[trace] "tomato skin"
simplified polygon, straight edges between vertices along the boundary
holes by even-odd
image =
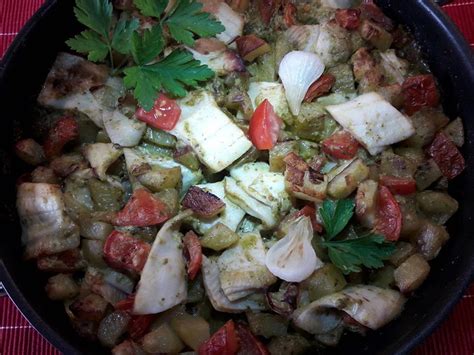
[[[202,259],[202,248],[198,236],[192,231],[188,231],[184,237],[183,240],[187,262],[187,266],[188,278],[193,281],[201,267]]]
[[[148,257],[151,247],[148,243],[121,232],[117,231],[113,231],[107,238],[104,244],[103,250],[104,258],[107,264],[114,268],[138,273],[142,271]]]
[[[122,210],[117,213],[113,219],[112,224],[119,226],[136,226],[141,227],[155,225],[166,221],[169,217],[166,212],[166,205],[161,201],[155,197],[149,192],[143,188],[135,190],[132,196]]]
[[[324,74],[310,86],[305,96],[304,101],[306,102],[310,102],[317,98],[322,96],[328,93],[331,89],[335,82],[335,77],[331,74]]]
[[[56,156],[60,155],[63,148],[67,143],[76,139],[79,137],[79,127],[77,121],[73,117],[65,116],[56,121],[55,123],[48,133],[48,135],[43,145],[44,152],[47,158],[50,159]]]
[[[402,93],[404,100],[404,111],[410,116],[422,109],[424,107],[436,107],[439,103],[439,95],[434,77],[434,76],[430,74],[420,75],[410,77],[405,80],[402,86]]]
[[[258,3],[258,8],[260,16],[264,24],[267,25],[269,24],[274,14],[277,9],[277,0],[259,0]]]
[[[284,6],[283,9],[283,17],[285,25],[289,28],[297,23],[296,18],[297,9],[293,3],[288,1]]]
[[[307,205],[306,206],[302,208],[302,209],[295,213],[295,219],[296,219],[301,216],[305,216],[310,218],[312,226],[314,231],[321,233],[323,230],[322,225],[317,222],[316,215],[316,209],[313,207],[315,206]]]
[[[416,192],[416,181],[411,178],[403,178],[392,176],[387,176],[385,175],[380,177],[380,183],[388,188],[393,194],[404,195],[408,195]]]
[[[240,348],[237,354],[240,355],[268,355],[270,354],[268,350],[264,344],[244,325],[240,323],[235,324],[236,330],[240,343]]]
[[[181,110],[175,100],[169,98],[163,94],[159,94],[158,98],[156,99],[153,107],[150,111],[146,111],[142,108],[137,108],[136,115],[137,119],[146,123],[151,127],[168,131],[172,130],[176,125],[178,121],[181,114]]]
[[[237,354],[239,347],[239,340],[236,331],[234,320],[230,320],[226,323],[205,342],[201,345],[198,351],[198,355],[232,355]]]
[[[357,140],[347,131],[340,131],[335,133],[331,136],[322,141],[322,148],[323,152],[337,159],[352,159],[356,154],[358,150],[359,144]]]
[[[360,23],[360,13],[361,13],[359,9],[337,9],[336,11],[335,18],[338,24],[342,27],[348,30],[355,30],[359,27]]]
[[[131,315],[131,319],[127,326],[130,337],[134,340],[138,340],[146,334],[152,323],[157,316],[153,314],[148,315]],[[127,298],[116,303],[114,309],[124,311],[128,313],[132,313],[135,299],[135,294],[130,294]]]
[[[269,101],[266,98],[256,109],[250,120],[249,127],[249,136],[251,141],[258,150],[268,150],[273,148],[277,141],[280,129],[283,123],[281,119],[275,114],[273,107]]]
[[[385,236],[385,239],[389,241],[397,241],[400,236],[402,221],[402,215],[400,207],[389,189],[385,186],[379,186],[378,195],[378,211],[375,226],[375,231]]]
[[[457,147],[443,132],[439,132],[435,137],[433,141],[427,149],[427,153],[432,157],[440,169],[443,175],[450,179],[452,179],[461,174],[465,167],[465,160]]]

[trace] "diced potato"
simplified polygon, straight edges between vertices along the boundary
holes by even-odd
[[[185,346],[178,336],[171,328],[168,324],[165,323],[156,329],[148,333],[143,337],[142,342],[142,346],[144,350],[148,353],[164,353],[171,354],[180,352]]]
[[[239,236],[225,225],[221,223],[217,223],[210,229],[205,233],[203,238],[201,238],[200,242],[203,247],[212,249],[218,251],[228,248],[239,240]]]
[[[335,129],[336,125],[332,119],[328,118],[328,116],[322,105],[316,102],[309,103],[303,103],[297,117],[296,117],[292,126],[292,131],[300,138],[318,142],[330,135]]]
[[[123,198],[123,190],[107,182],[104,182],[97,179],[89,179],[88,182],[88,186],[90,190],[92,199],[94,202],[96,209],[100,211],[115,211],[119,210],[122,206]]]
[[[370,280],[370,284],[381,288],[390,288],[394,283],[394,272],[395,268],[392,265],[388,265],[384,267],[375,271],[371,276]]]
[[[395,197],[400,207],[402,214],[402,221],[401,236],[405,238],[409,238],[415,235],[424,224],[423,218],[420,217],[416,209],[416,204],[413,198],[402,196],[397,194]]]
[[[198,276],[193,280],[188,280],[188,291],[187,296],[186,303],[197,303],[203,301],[205,297],[205,291],[203,285],[202,275],[198,273]]]
[[[430,266],[423,257],[423,256],[419,254],[415,254],[410,257],[397,268],[394,272],[394,277],[396,286],[404,293],[409,293],[417,289],[424,281],[428,275],[430,270]]]
[[[92,293],[84,297],[79,298],[72,303],[69,307],[70,311],[79,319],[85,321],[98,321],[102,319],[105,315],[108,307],[108,302],[102,297],[96,294]]]
[[[270,338],[276,336],[283,336],[287,334],[288,325],[288,321],[280,316],[276,314],[247,312],[246,314],[249,326],[253,334],[267,338]]]
[[[359,184],[367,178],[369,174],[369,169],[360,159],[356,159],[342,172],[329,182],[327,193],[332,197],[338,199],[346,198],[357,188]]]
[[[286,98],[285,92],[282,84],[273,82],[268,82],[262,81],[258,82],[250,83],[248,94],[251,100],[253,108],[256,109],[257,106],[266,99],[271,103],[274,109],[278,116],[289,123],[291,120],[291,116]]]
[[[417,246],[419,253],[427,260],[431,260],[435,258],[441,250],[442,246],[446,243],[449,238],[449,234],[443,226],[438,225],[428,222],[426,222],[415,237],[413,239]]]
[[[355,83],[352,69],[349,64],[340,64],[336,66],[328,69],[327,73],[332,74],[335,78],[335,82],[332,89],[335,92],[344,92],[342,93],[350,92],[350,93],[355,91]]]
[[[157,315],[155,320],[152,324],[150,328],[152,330],[158,329],[161,326],[165,324],[169,324],[171,320],[184,314],[188,314],[186,312],[185,306],[184,304],[180,304],[166,311],[162,312]]]
[[[381,158],[381,163],[380,170],[381,174],[390,176],[403,177],[413,177],[416,171],[417,166],[414,162],[408,159],[388,151],[383,151]]]
[[[141,184],[149,189],[154,192],[160,191],[164,189],[171,189],[180,188],[181,180],[182,179],[180,167],[173,167],[167,168],[153,167],[150,171],[140,174],[137,178]]]
[[[199,161],[195,153],[191,150],[190,150],[185,153],[174,158],[176,161],[192,170],[198,170],[200,166]]]
[[[389,260],[393,265],[398,267],[400,265],[407,259],[416,252],[416,248],[411,243],[400,241],[401,242],[397,242],[396,247],[397,248],[395,252],[390,258]]]
[[[356,198],[356,214],[359,221],[363,226],[370,229],[374,227],[377,211],[378,185],[376,181],[371,180],[367,180],[363,182],[358,186]]]
[[[461,118],[458,117],[447,125],[443,130],[446,135],[451,139],[456,146],[461,147],[464,145],[464,141],[465,141],[463,124]]]
[[[103,240],[113,231],[113,226],[107,223],[87,218],[82,218],[79,220],[80,234],[81,236],[88,239]]]
[[[291,152],[297,152],[298,146],[296,141],[290,141],[286,142],[282,142],[277,144],[269,152],[269,156],[270,172],[279,172],[284,173],[286,165],[283,159]]]
[[[365,19],[362,23],[359,31],[362,37],[371,44],[378,49],[382,51],[389,49],[393,41],[393,36],[387,31],[383,27],[379,26],[373,22]]]
[[[55,300],[63,300],[70,299],[76,296],[79,292],[79,287],[70,275],[63,274],[59,274],[49,278],[47,284],[45,288],[47,294],[50,299]]]
[[[399,147],[394,149],[394,153],[399,156],[412,162],[417,167],[425,161],[425,155],[424,151],[420,148],[408,147]]]
[[[118,342],[121,336],[127,331],[127,327],[131,317],[129,313],[124,311],[116,311],[109,314],[101,320],[97,332],[97,336],[101,344],[107,347],[111,347],[115,346]]]
[[[276,337],[272,339],[268,346],[268,349],[272,355],[280,355],[284,354],[287,355],[298,355],[302,354],[310,348],[310,343],[306,338],[301,335],[297,334],[291,334],[293,335],[288,335]]]
[[[429,159],[420,165],[417,170],[415,174],[415,178],[418,190],[424,190],[435,182],[442,177],[442,173],[438,166],[433,159]]]
[[[176,215],[178,212],[180,206],[179,203],[179,194],[177,190],[175,189],[165,189],[155,194],[157,195],[155,196],[157,197],[165,204],[167,208],[167,212],[171,215]]]
[[[84,259],[92,266],[101,268],[107,266],[103,258],[103,248],[104,240],[93,240],[83,239],[81,244],[81,248]]]
[[[311,302],[316,300],[324,296],[337,292],[341,290],[345,287],[347,283],[341,271],[332,264],[328,263],[314,272],[312,275],[301,283],[302,288],[308,291],[309,298]]]
[[[416,198],[418,206],[423,213],[436,223],[441,224],[445,224],[449,219],[457,210],[459,206],[458,202],[453,198],[446,193],[435,191],[427,191],[429,190],[418,193]]]
[[[431,116],[431,111],[427,110],[420,110],[411,117],[412,123],[415,129],[415,133],[409,138],[402,143],[404,146],[415,147],[422,147],[430,143],[433,139],[437,130],[437,128]]]
[[[210,337],[210,330],[208,322],[204,319],[200,317],[196,316],[192,316],[187,314],[185,314],[176,317],[171,320],[171,327],[185,344],[190,347],[194,350],[197,351],[200,345]]]

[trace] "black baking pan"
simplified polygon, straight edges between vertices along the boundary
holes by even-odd
[[[429,278],[410,300],[401,316],[386,327],[365,337],[349,334],[344,337],[337,349],[325,352],[359,354],[406,354],[431,333],[457,302],[470,282],[474,271],[474,172],[474,61],[472,51],[455,26],[432,1],[424,0],[380,0],[376,1],[389,16],[408,27],[418,40],[427,62],[441,84],[444,109],[450,117],[462,116],[468,136],[463,151],[467,164],[467,169],[452,185],[450,192],[460,203],[460,209],[448,226],[451,238],[440,254],[431,264],[432,268]],[[5,56],[0,67],[0,104],[1,112],[0,147],[0,280],[13,300],[32,325],[55,346],[66,354],[85,353],[89,354],[104,353],[105,349],[92,342],[80,338],[69,325],[61,303],[49,301],[44,291],[46,276],[37,271],[34,264],[22,262],[21,231],[15,209],[15,181],[25,168],[15,159],[12,151],[13,143],[20,133],[30,137],[35,116],[33,108],[37,95],[58,51],[65,49],[64,41],[80,29],[73,15],[73,0],[53,0],[47,2],[24,27]]]

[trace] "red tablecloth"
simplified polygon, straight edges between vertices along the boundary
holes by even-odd
[[[420,346],[416,349],[415,354],[420,355],[474,355],[474,284],[473,284],[456,307],[448,319]],[[0,296],[0,355],[55,355],[60,353],[42,337],[21,315],[9,298]],[[25,22],[45,0],[0,0],[0,58]],[[474,1],[464,0],[456,0],[451,4],[444,6],[446,13],[450,15],[465,35],[470,44],[474,47]]]

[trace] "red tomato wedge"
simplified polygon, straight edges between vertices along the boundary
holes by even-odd
[[[118,212],[112,220],[112,224],[119,226],[136,226],[141,227],[155,225],[165,221],[170,217],[167,213],[167,208],[165,204],[146,190],[142,188],[135,190],[132,196],[122,210]]]
[[[439,103],[439,95],[434,77],[434,76],[430,74],[420,75],[410,77],[405,80],[402,86],[402,93],[404,100],[404,109],[407,114],[411,116],[412,115],[424,107],[436,107]]]
[[[310,218],[312,226],[314,231],[321,233],[323,229],[321,225],[317,222],[316,217],[316,211],[314,207],[315,206],[307,205],[304,207],[299,211],[295,213],[295,219],[301,216],[306,216]]]
[[[236,331],[234,320],[230,320],[216,332],[205,342],[201,345],[198,351],[198,355],[232,355],[237,354],[239,347],[239,340]]]
[[[392,176],[384,176],[386,175],[380,177],[380,183],[388,188],[394,194],[402,195],[406,195],[411,194],[416,192],[416,181],[411,178],[403,178]]]
[[[128,332],[130,336],[133,340],[137,340],[144,336],[147,332],[155,318],[157,316],[152,314],[150,315],[132,315],[131,319],[128,325]],[[124,311],[130,313],[132,312],[135,299],[135,294],[130,294],[127,298],[116,303],[114,309]]]
[[[181,110],[175,100],[169,98],[163,94],[160,94],[156,100],[153,107],[150,111],[146,111],[142,108],[137,109],[136,114],[137,119],[146,123],[151,127],[168,131],[173,129],[176,125],[179,119],[181,112]]]
[[[275,0],[258,0],[258,10],[261,18],[264,24],[268,25],[270,22],[275,12],[279,6],[279,3]]]
[[[251,141],[258,150],[268,150],[273,148],[277,141],[280,129],[283,123],[274,111],[273,107],[269,101],[266,98],[256,109],[250,120],[249,129],[249,136]]]
[[[63,148],[67,143],[76,139],[79,137],[79,127],[77,121],[72,117],[65,116],[56,121],[53,127],[51,128],[43,145],[43,147],[45,154],[48,159],[60,155]]]
[[[390,191],[386,186],[380,186],[378,193],[378,211],[375,226],[375,231],[385,236],[386,240],[391,241],[397,241],[400,236],[402,221],[402,214],[398,203]]]
[[[183,239],[185,256],[187,261],[187,269],[188,277],[191,281],[195,278],[201,267],[202,259],[202,250],[200,242],[198,236],[192,231],[188,231]]]
[[[151,247],[149,244],[139,239],[118,231],[113,231],[106,239],[103,249],[104,259],[108,265],[115,268],[138,273],[142,271],[148,257]]]
[[[435,137],[433,141],[427,149],[427,153],[432,157],[440,169],[443,175],[450,179],[452,179],[461,174],[465,167],[465,162],[464,158],[456,146],[443,132],[439,132]]]
[[[329,155],[334,158],[339,159],[352,159],[356,154],[358,150],[359,146],[358,142],[349,132],[345,131],[338,131],[331,136],[322,141],[322,148],[323,152]]]
[[[269,355],[270,353],[262,342],[244,325],[238,322],[235,326],[238,337],[239,338],[240,348],[237,354],[242,355]]]

